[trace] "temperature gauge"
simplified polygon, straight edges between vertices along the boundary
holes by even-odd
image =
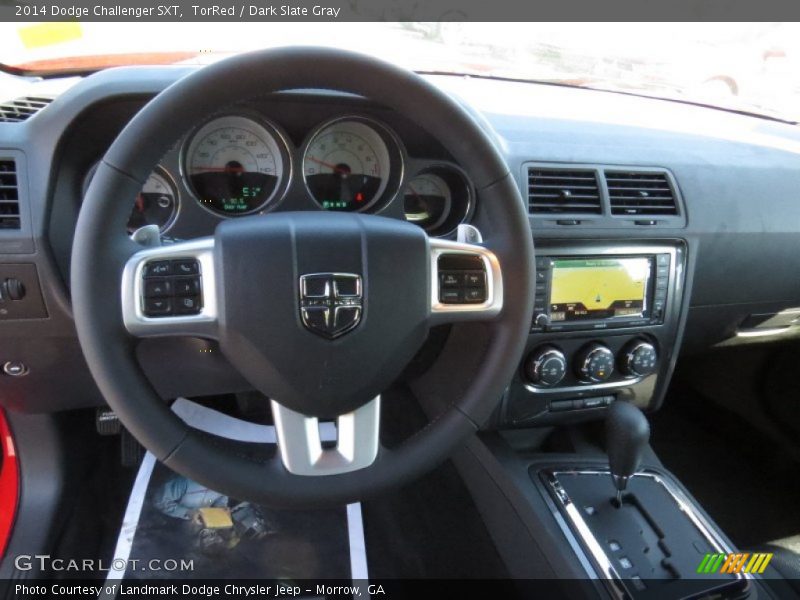
[[[156,169],[149,177],[136,197],[132,211],[127,226],[129,234],[146,225],[157,225],[162,233],[170,227],[178,212],[178,201],[174,186],[166,173],[160,169]]]

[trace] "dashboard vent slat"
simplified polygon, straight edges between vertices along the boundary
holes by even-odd
[[[21,97],[13,100],[0,103],[0,123],[5,122],[21,122],[27,120],[52,102],[53,98],[41,97]]]
[[[595,170],[559,168],[543,168],[530,166],[528,170],[528,208],[530,214],[602,214],[601,201]]]
[[[678,214],[675,191],[665,172],[611,171],[607,169],[604,173],[608,191],[611,211],[612,215],[623,216],[673,216]]]
[[[11,229],[20,229],[21,225],[20,220],[20,209],[16,165],[15,161],[8,159],[0,159],[0,230]]]

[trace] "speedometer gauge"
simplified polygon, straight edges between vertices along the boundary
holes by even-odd
[[[306,149],[303,161],[304,176],[309,191],[323,209],[342,211],[357,211],[372,205],[386,190],[390,174],[390,155],[386,142],[376,129],[363,121],[352,119],[341,119],[324,126],[311,140]]]
[[[277,131],[271,126],[246,117],[233,115],[214,119],[194,134],[185,156],[185,170],[189,185],[197,198],[203,206],[217,213],[227,215],[247,214],[261,209],[277,195],[282,185],[285,158],[288,158],[286,147]]]

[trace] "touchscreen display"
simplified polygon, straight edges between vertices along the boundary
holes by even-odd
[[[564,322],[594,319],[632,318],[645,316],[648,283],[652,270],[652,257],[628,257],[624,258],[575,258],[553,259],[550,301],[550,322]]]

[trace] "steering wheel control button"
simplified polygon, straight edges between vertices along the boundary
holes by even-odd
[[[313,332],[330,339],[340,336],[356,327],[360,321],[363,302],[362,284],[360,275],[348,273],[317,273],[300,276],[300,310],[302,321],[306,328]]]
[[[174,310],[175,314],[198,314],[201,309],[201,302],[199,296],[185,296],[177,298],[173,299]]]
[[[144,304],[144,312],[146,316],[164,316],[172,314],[172,304],[170,298],[146,298]]]
[[[6,361],[3,366],[3,372],[7,375],[13,377],[21,377],[27,375],[29,372],[27,365],[19,361]]]
[[[457,288],[455,289],[440,289],[440,302],[447,304],[459,304],[463,303],[464,296],[462,290]]]
[[[468,303],[483,303],[486,299],[486,291],[485,287],[477,287],[475,288],[466,288],[464,291],[464,301]]]
[[[200,313],[202,306],[202,288],[199,274],[200,268],[197,259],[154,260],[145,264],[143,270],[144,278],[142,284],[143,312],[146,317],[162,317],[174,315],[192,315]],[[187,276],[174,277],[179,273]]]
[[[144,281],[144,294],[146,298],[167,297],[171,295],[172,288],[169,279],[153,279]]]
[[[465,286],[469,287],[480,288],[485,289],[486,285],[486,276],[485,272],[481,271],[472,271],[464,273],[464,282]]]
[[[194,296],[200,294],[200,282],[199,277],[183,277],[174,279],[173,288],[173,292],[175,296]]]
[[[567,361],[565,356],[561,350],[551,346],[543,346],[535,350],[530,354],[525,363],[524,368],[525,373],[528,379],[535,385],[543,387],[551,387],[556,385],[561,382],[566,374],[567,368]]]
[[[488,296],[487,279],[484,263],[480,257],[454,254],[444,254],[438,259],[439,279],[439,301],[443,304],[478,304],[486,302]]]
[[[199,264],[197,260],[190,259],[192,260],[179,260],[173,261],[172,265],[173,273],[176,275],[195,275],[199,273]]]
[[[593,343],[586,346],[580,351],[576,357],[575,368],[578,378],[582,381],[588,383],[600,383],[609,379],[614,370],[615,357],[611,350],[605,346],[599,343]]]
[[[153,261],[148,263],[147,263],[144,269],[144,277],[146,278],[167,276],[172,274],[172,264],[168,261]]]
[[[440,283],[443,288],[458,288],[462,287],[463,283],[463,278],[461,273],[457,272],[449,272],[445,273],[440,273]]]

